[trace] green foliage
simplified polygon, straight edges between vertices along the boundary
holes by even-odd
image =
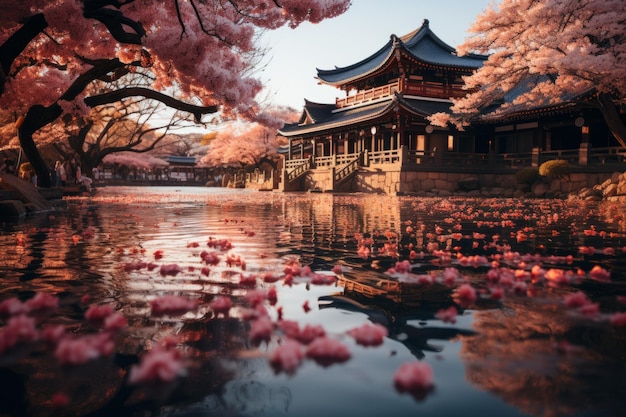
[[[527,167],[520,170],[515,173],[515,177],[518,184],[532,185],[541,177],[537,168]]]
[[[540,165],[539,169],[539,173],[541,176],[561,178],[567,175],[571,172],[571,167],[567,161],[558,159],[554,160],[547,161]]]

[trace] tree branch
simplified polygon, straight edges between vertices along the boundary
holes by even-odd
[[[116,102],[128,97],[137,96],[141,96],[159,101],[171,108],[187,112],[193,114],[197,123],[200,123],[201,115],[215,113],[218,111],[218,106],[197,106],[192,104],[186,103],[172,97],[147,88],[139,87],[129,87],[85,98],[85,102],[88,106],[93,107],[98,105]]]

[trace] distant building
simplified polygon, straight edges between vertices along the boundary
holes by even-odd
[[[280,185],[282,190],[363,191],[398,193],[423,191],[437,180],[448,182],[447,188],[454,188],[450,184],[471,174],[485,179],[495,173],[509,174],[524,167],[537,166],[545,160],[566,159],[578,166],[624,164],[624,154],[608,130],[599,112],[576,104],[581,97],[573,97],[563,104],[533,108],[514,108],[497,118],[485,118],[462,131],[430,125],[427,117],[440,112],[450,112],[451,99],[465,96],[463,76],[470,75],[482,66],[487,57],[483,55],[458,56],[455,50],[434,34],[426,19],[420,28],[402,37],[392,35],[385,45],[370,56],[350,66],[318,71],[318,82],[336,87],[346,93],[330,105],[306,101],[299,122],[285,125],[278,134],[288,139],[289,145],[281,150],[286,159]],[[529,80],[504,98],[511,101],[533,82]],[[426,177],[434,180],[424,184]]]

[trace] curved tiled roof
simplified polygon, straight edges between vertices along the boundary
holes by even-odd
[[[287,124],[278,131],[279,135],[286,137],[293,137],[330,131],[342,127],[346,127],[355,125],[380,118],[391,112],[396,112],[396,105],[417,116],[424,118],[438,112],[449,112],[451,103],[446,101],[439,101],[408,98],[398,94],[381,101],[337,111],[333,105],[325,105],[317,103],[307,102],[299,123]],[[317,117],[313,123],[304,124],[307,115],[316,112]],[[320,109],[324,109],[323,113]]]
[[[471,69],[479,69],[488,56],[471,54],[466,56],[457,56],[455,49],[448,45],[435,35],[429,27],[428,20],[424,20],[423,25],[418,29],[402,37],[391,35],[390,40],[379,50],[367,58],[352,65],[328,70],[317,69],[317,78],[324,83],[334,85],[341,85],[363,77],[385,66],[394,57],[396,49],[403,51],[415,59],[431,65]]]

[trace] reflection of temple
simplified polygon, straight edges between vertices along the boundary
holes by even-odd
[[[354,238],[355,234],[365,231],[378,231],[382,232],[390,230],[399,232],[402,225],[402,216],[407,214],[401,213],[402,203],[396,198],[388,196],[372,195],[361,196],[358,200],[354,200],[348,195],[335,195],[323,193],[314,193],[310,194],[294,194],[282,202],[281,212],[283,217],[281,239],[286,243],[299,242],[300,246],[298,254],[303,257],[304,263],[310,263],[307,257],[311,255],[308,251],[316,251],[317,255],[323,256],[323,252],[327,250],[338,251],[345,251],[348,256],[352,256],[357,252],[356,242]]]
[[[458,181],[472,174],[484,182],[489,181],[505,186],[505,177],[524,167],[537,167],[543,162],[554,159],[566,159],[583,174],[606,172],[609,166],[624,168],[624,150],[612,136],[599,112],[576,102],[584,100],[584,96],[577,95],[569,101],[558,105],[543,105],[531,108],[512,107],[508,113],[489,118],[485,117],[461,131],[450,126],[443,128],[430,124],[429,117],[438,113],[450,113],[451,99],[465,96],[463,77],[471,74],[482,66],[487,57],[482,55],[458,56],[455,50],[434,34],[426,19],[420,28],[402,37],[392,35],[386,44],[367,58],[345,67],[317,71],[319,82],[345,91],[345,97],[337,98],[335,103],[323,104],[306,101],[299,122],[285,125],[278,134],[288,139],[280,188],[285,191],[302,190],[385,192],[390,194],[438,189],[454,191]],[[516,97],[542,80],[526,80],[504,98],[502,102],[513,103]]]
[[[448,340],[461,335],[470,335],[474,332],[450,327],[420,326],[418,327],[411,322],[416,321],[422,322],[434,319],[437,312],[440,308],[447,308],[452,304],[451,293],[451,288],[438,284],[427,286],[404,284],[377,272],[363,270],[353,273],[346,272],[338,278],[338,284],[345,289],[342,293],[319,298],[319,309],[335,308],[363,313],[367,315],[370,321],[385,326],[388,330],[388,338],[401,342],[416,358],[424,358],[424,351],[439,352],[441,347],[431,344],[431,340]]]

